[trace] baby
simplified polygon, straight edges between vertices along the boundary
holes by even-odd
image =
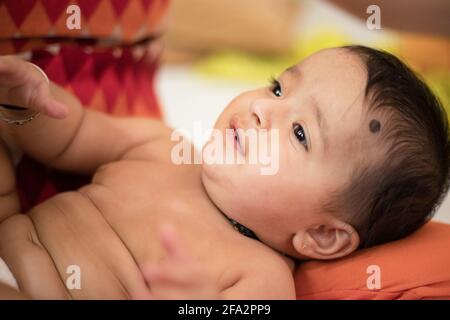
[[[361,46],[351,46],[320,51],[285,71],[269,86],[241,94],[231,102],[217,120],[215,128],[224,134],[225,153],[237,152],[242,161],[249,156],[249,145],[239,130],[276,131],[279,161],[276,174],[261,174],[261,164],[244,161],[223,164],[204,161],[201,165],[176,165],[172,158],[175,143],[171,137],[172,131],[159,121],[135,118],[117,118],[83,108],[76,98],[53,83],[49,84],[40,71],[31,64],[12,57],[0,57],[0,104],[25,107],[42,113],[22,126],[2,124],[2,135],[7,144],[19,146],[25,153],[55,169],[92,174],[92,182],[78,190],[59,194],[21,215],[11,161],[4,143],[0,155],[0,256],[4,262],[0,274],[13,276],[0,278],[0,296],[42,299],[122,299],[126,298],[183,299],[294,299],[295,295],[292,271],[296,260],[341,258],[357,250],[405,237],[423,225],[431,216],[446,194],[449,183],[449,139],[447,117],[444,110],[425,84],[399,60],[390,54]],[[3,113],[12,117],[19,111],[2,106]],[[80,282],[73,286],[70,278],[76,272]],[[204,148],[217,141],[211,139]]]

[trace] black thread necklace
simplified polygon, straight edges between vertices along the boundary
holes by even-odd
[[[234,228],[236,230],[243,235],[256,240],[259,240],[255,233],[251,230],[238,222],[230,218],[226,215],[224,213],[224,215]]]

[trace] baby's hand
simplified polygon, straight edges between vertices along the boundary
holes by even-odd
[[[156,265],[144,265],[141,269],[143,275],[150,288],[150,291],[139,296],[138,299],[174,299],[178,300],[195,299],[219,299],[219,292],[217,286],[212,279],[209,278],[207,274],[201,266],[187,251],[184,245],[173,226],[169,225],[165,225],[160,228],[160,240],[163,247],[167,253],[167,258],[163,261]]]
[[[50,84],[45,75],[37,67],[30,63],[13,56],[0,56],[0,105],[10,105],[30,109],[49,116],[53,118],[64,118],[68,112],[67,106],[55,100],[52,95],[50,89]]]

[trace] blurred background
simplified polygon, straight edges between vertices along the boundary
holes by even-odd
[[[172,127],[192,132],[194,122],[201,121],[204,131],[212,127],[218,115],[231,100],[241,92],[267,84],[270,78],[278,76],[284,69],[316,51],[324,48],[356,43],[383,49],[395,54],[405,61],[422,76],[440,98],[449,115],[450,88],[450,1],[433,0],[429,1],[385,1],[265,0],[172,0],[172,7],[166,24],[165,45],[161,68],[157,76],[156,86],[165,119]],[[381,29],[370,30],[365,23],[370,14],[365,11],[370,4],[378,4],[380,9]],[[450,223],[450,196],[447,197],[434,219]],[[208,137],[191,137],[199,149]]]

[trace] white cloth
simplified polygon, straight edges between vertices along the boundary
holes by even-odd
[[[10,286],[18,290],[18,285],[16,280],[14,276],[7,265],[1,257],[0,258],[0,283],[2,283]]]

